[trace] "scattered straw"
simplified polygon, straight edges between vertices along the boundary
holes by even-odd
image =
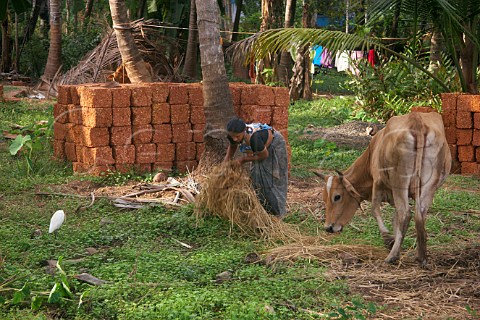
[[[228,219],[231,223],[231,232],[235,224],[245,233],[260,235],[263,238],[273,240],[281,240],[285,241],[299,238],[300,234],[296,227],[285,223],[280,219],[267,213],[259,201],[252,187],[249,175],[246,170],[232,162],[222,163],[215,167],[207,174],[202,182],[201,190],[196,200],[196,215],[198,219],[210,214]]]

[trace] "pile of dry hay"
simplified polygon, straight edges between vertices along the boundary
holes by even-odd
[[[234,161],[219,164],[215,167],[207,174],[202,182],[200,194],[196,197],[196,208],[195,212],[198,219],[210,214],[228,219],[231,223],[231,232],[234,225],[238,226],[243,232],[251,234],[260,235],[263,239],[284,241],[293,240],[297,240],[301,235],[297,228],[282,221],[282,220],[267,213],[259,201],[251,183],[248,172],[243,168],[237,165]]]

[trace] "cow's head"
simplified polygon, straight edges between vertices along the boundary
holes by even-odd
[[[344,225],[348,224],[351,220],[355,212],[360,205],[361,197],[350,182],[345,178],[341,172],[337,171],[338,176],[326,176],[317,172],[314,173],[325,180],[326,185],[323,191],[323,197],[326,207],[326,218],[324,226],[326,231],[331,232],[338,232],[342,230]]]

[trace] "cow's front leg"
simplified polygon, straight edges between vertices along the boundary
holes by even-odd
[[[392,248],[389,254],[385,260],[388,263],[393,263],[397,261],[400,256],[401,246],[409,224],[410,218],[410,213],[408,201],[408,190],[403,190],[398,188],[393,190],[393,194],[395,206],[396,209],[393,221],[394,243]]]
[[[384,244],[389,250],[393,247],[394,239],[385,225],[382,218],[381,213],[380,207],[382,198],[382,196],[377,185],[378,184],[374,184],[372,195],[372,213],[376,220],[384,242]]]

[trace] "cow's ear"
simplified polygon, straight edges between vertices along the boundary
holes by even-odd
[[[343,173],[341,171],[337,170],[335,170],[338,175],[340,180],[344,179],[343,178]]]
[[[346,190],[351,194],[354,198],[361,199],[361,195],[359,193],[350,182],[349,180],[344,177],[342,177],[341,181]]]
[[[313,173],[322,179],[326,179],[324,178],[328,177],[323,174],[319,172],[315,171],[313,171]]]

